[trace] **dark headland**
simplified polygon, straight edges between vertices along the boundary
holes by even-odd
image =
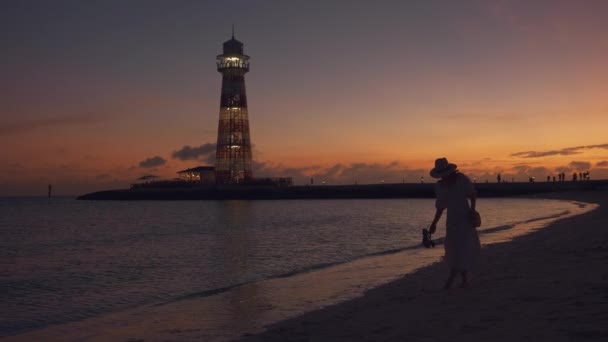
[[[259,200],[290,199],[360,199],[383,198],[431,198],[435,196],[433,183],[398,183],[394,184],[334,185],[296,186],[226,185],[207,185],[157,186],[151,185],[129,189],[101,191],[78,196],[79,200],[229,200],[236,199]],[[502,197],[557,192],[594,190],[608,188],[608,180],[587,180],[583,181],[549,182],[477,183],[476,188],[479,197]]]

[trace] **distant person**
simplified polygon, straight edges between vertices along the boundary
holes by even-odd
[[[444,245],[445,251],[445,260],[450,268],[450,272],[445,284],[444,288],[448,290],[459,273],[462,278],[462,287],[468,287],[470,283],[470,273],[473,269],[479,257],[480,243],[477,231],[473,225],[473,216],[475,212],[476,200],[476,194],[473,184],[467,176],[459,172],[456,165],[449,163],[446,158],[440,158],[435,161],[435,166],[430,172],[430,176],[434,178],[441,178],[436,184],[435,188],[436,194],[436,212],[429,229],[430,234],[435,233],[437,223],[442,215],[443,211],[447,209],[446,234]]]
[[[501,177],[500,172],[497,176],[497,183],[501,183]]]
[[[577,173],[575,172],[574,171],[572,179],[573,181],[577,181]]]
[[[556,182],[556,179],[554,175],[552,178],[553,182]]]
[[[547,182],[550,182],[551,179],[550,176],[547,176]]]

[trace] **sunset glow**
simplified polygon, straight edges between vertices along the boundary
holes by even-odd
[[[2,48],[0,90],[0,195],[45,195],[47,185],[52,183],[57,195],[72,195],[112,188],[124,188],[146,173],[166,179],[178,178],[177,171],[201,165],[213,165],[218,124],[221,76],[216,69],[216,58],[235,23],[235,36],[244,43],[250,69],[246,77],[248,107],[255,176],[293,177],[295,184],[305,184],[312,178],[332,184],[411,182],[426,179],[436,157],[445,157],[479,181],[494,181],[499,173],[507,180],[526,181],[530,175],[542,180],[557,174],[589,171],[592,179],[608,179],[608,26],[606,1],[382,1],[378,2],[338,1],[237,1],[217,3],[194,1],[159,2],[121,1],[86,2],[70,1],[32,1],[0,5]]]

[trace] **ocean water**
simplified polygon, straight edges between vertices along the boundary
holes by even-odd
[[[170,302],[193,296],[212,296],[235,287],[268,279],[285,279],[301,273],[347,263],[374,255],[395,253],[420,246],[420,229],[427,227],[434,214],[434,201],[423,199],[242,201],[78,201],[72,198],[0,198],[0,297],[1,303],[0,336],[12,335],[51,325],[84,319],[146,305]],[[523,222],[566,214],[577,206],[563,201],[523,199],[480,199],[478,205],[488,234],[497,233]],[[443,228],[438,228],[437,238],[443,235]],[[444,227],[444,217],[438,227]]]

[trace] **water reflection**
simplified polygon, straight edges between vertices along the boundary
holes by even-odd
[[[85,202],[55,198],[51,206],[47,199],[0,202],[0,219],[3,236],[0,245],[5,257],[0,262],[6,276],[2,281],[4,291],[0,294],[3,304],[11,314],[0,321],[0,334],[9,334],[103,314],[151,304],[168,303],[166,307],[175,307],[177,316],[197,315],[202,321],[192,323],[192,328],[218,332],[254,329],[264,322],[282,318],[359,293],[368,286],[405,272],[407,262],[416,262],[416,256],[399,257],[394,269],[384,264],[351,262],[365,256],[390,253],[420,244],[420,229],[427,225],[434,209],[432,200],[236,201]],[[496,227],[568,209],[571,205],[553,201],[517,200],[484,200],[477,204],[488,227]],[[179,307],[190,300],[200,301],[199,309]],[[167,316],[161,309],[157,315]]]
[[[219,222],[220,231],[216,231],[219,241],[221,256],[221,274],[220,278],[229,279],[234,282],[244,279],[252,279],[252,270],[250,256],[254,254],[256,249],[253,231],[249,229],[253,215],[254,203],[250,201],[224,201],[218,202]],[[267,306],[265,296],[258,294],[258,288],[255,282],[236,288],[225,300],[227,321],[225,324],[237,330],[242,331],[250,330],[255,326],[260,309]]]

